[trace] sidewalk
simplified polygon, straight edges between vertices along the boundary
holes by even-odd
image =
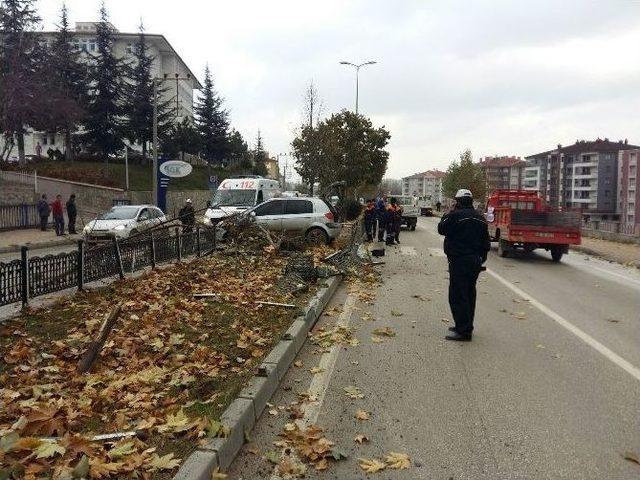
[[[0,253],[19,252],[22,245],[26,245],[33,249],[52,247],[63,245],[74,244],[77,240],[81,238],[81,234],[71,235],[66,235],[62,237],[57,237],[53,228],[50,228],[44,232],[38,229],[24,229],[5,231],[0,232]]]
[[[572,246],[571,249],[596,256],[610,261],[640,268],[640,245],[636,244],[632,244],[620,243],[611,241],[592,238],[583,236],[581,246]]]

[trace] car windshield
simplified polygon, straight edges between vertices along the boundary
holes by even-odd
[[[108,212],[99,216],[98,219],[101,220],[123,220],[134,219],[138,211],[138,207],[117,207],[113,208]]]
[[[256,190],[240,189],[226,189],[222,190],[218,189],[215,194],[212,203],[214,207],[225,206],[241,206],[250,207],[255,206]]]

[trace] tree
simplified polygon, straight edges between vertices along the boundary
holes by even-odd
[[[142,22],[139,27],[138,39],[134,47],[134,62],[130,69],[130,76],[131,82],[127,87],[126,95],[127,99],[125,112],[127,116],[127,137],[131,142],[141,144],[143,161],[147,156],[147,148],[149,143],[153,141],[154,81],[152,75],[152,66],[154,59],[149,53]],[[171,100],[162,100],[167,89],[158,84],[156,88],[158,97],[157,104],[158,136],[166,141],[162,143],[167,145],[168,136],[172,136],[170,132],[172,128],[171,121],[173,114],[171,107]]]
[[[42,46],[34,32],[40,21],[34,5],[35,0],[1,0],[0,5],[0,126],[9,145],[17,144],[20,164],[25,162],[24,137],[26,127],[39,122],[41,117],[41,111],[38,107],[38,100],[45,97],[44,80],[39,73],[39,66],[44,64],[45,58]]]
[[[228,163],[227,157],[229,152],[228,137],[229,124],[228,113],[223,107],[223,100],[215,89],[214,85],[208,65],[205,68],[205,78],[203,91],[201,96],[195,105],[194,110],[196,121],[196,126],[201,138],[201,153],[207,161],[222,164]]]
[[[486,181],[485,176],[479,164],[473,163],[472,152],[468,149],[460,154],[459,161],[453,161],[449,166],[443,180],[443,192],[445,197],[454,198],[457,190],[463,188],[471,191],[475,200],[483,201],[486,194]]]
[[[66,159],[73,160],[72,134],[76,131],[85,114],[83,106],[87,99],[87,83],[86,66],[81,62],[79,50],[72,45],[73,35],[69,28],[67,8],[63,3],[60,15],[60,21],[50,53],[50,60],[45,64],[48,71],[47,77],[50,81],[50,93],[46,97],[50,117],[45,128],[52,131],[61,132],[64,136]]]
[[[251,166],[251,160],[247,143],[239,132],[232,128],[229,138],[229,152],[228,156],[230,165],[235,166]]]
[[[162,143],[162,150],[165,155],[176,157],[180,154],[183,161],[185,153],[194,154],[198,153],[199,147],[200,137],[190,118],[186,117],[181,122],[174,125],[172,127],[165,137],[166,137]]]
[[[379,186],[379,191],[384,194],[401,195],[402,193],[402,180],[389,178],[384,178],[381,182]]]
[[[297,160],[295,168],[307,185],[310,192],[313,196],[315,182],[319,179],[321,170],[325,165],[320,156],[320,146],[319,141],[320,137],[317,128],[321,118],[322,103],[316,88],[312,80],[304,93],[303,114],[303,121],[296,139],[292,145],[296,154]]]
[[[253,173],[257,175],[266,176],[268,175],[268,170],[265,163],[268,158],[268,153],[265,151],[261,134],[260,130],[258,130],[255,146],[251,153],[253,161]]]
[[[384,127],[374,128],[371,121],[363,116],[344,110],[319,123],[317,129],[304,128],[302,135],[293,141],[292,146],[298,161],[296,168],[303,178],[311,172],[317,173],[320,184],[327,185],[336,181],[345,181],[347,195],[357,195],[358,191],[368,185],[379,185],[386,171],[389,154],[385,149],[391,135]],[[321,163],[315,159],[322,159]]]
[[[122,139],[124,131],[124,110],[122,106],[125,96],[125,67],[123,61],[116,58],[113,51],[114,39],[112,28],[108,22],[108,16],[106,8],[103,2],[100,11],[100,21],[97,25],[96,32],[97,54],[93,59],[93,65],[89,68],[90,96],[87,106],[87,117],[85,123],[85,141],[90,151],[100,154],[108,163],[108,157],[122,149],[124,145]]]

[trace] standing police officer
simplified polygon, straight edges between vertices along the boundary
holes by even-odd
[[[446,340],[459,341],[471,341],[472,337],[476,298],[476,283],[483,264],[487,259],[487,255],[490,249],[490,241],[487,223],[480,213],[473,208],[473,200],[472,193],[466,189],[459,189],[455,196],[456,204],[453,210],[449,213],[444,215],[438,225],[438,233],[445,236],[444,245],[444,251],[447,256],[449,265],[449,303],[456,326],[448,328],[452,333],[446,336]]]

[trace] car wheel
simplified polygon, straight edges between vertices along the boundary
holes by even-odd
[[[503,240],[499,240],[498,247],[498,255],[501,257],[505,258],[508,256],[509,252],[509,245],[507,241]]]
[[[307,242],[313,245],[320,245],[329,243],[329,236],[325,231],[318,227],[315,227],[308,230],[305,235]]]

